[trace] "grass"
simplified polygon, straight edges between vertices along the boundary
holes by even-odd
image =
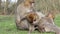
[[[29,32],[27,31],[23,30],[25,31],[19,30],[16,29],[15,20],[13,16],[4,16],[0,15],[0,34],[27,34]],[[60,15],[57,15],[57,16],[54,21],[56,22],[54,23],[58,26],[60,26]],[[48,33],[44,32],[46,33],[41,33],[37,31],[35,31],[31,34],[55,34],[52,32]]]

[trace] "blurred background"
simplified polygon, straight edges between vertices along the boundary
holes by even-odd
[[[49,11],[50,11],[56,14],[60,13],[60,0],[35,0],[35,6],[36,10],[40,10],[41,12],[46,13]],[[0,15],[13,15],[14,14],[16,10],[15,9],[16,5],[18,5],[25,0],[0,0]]]

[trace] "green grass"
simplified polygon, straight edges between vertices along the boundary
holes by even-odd
[[[0,34],[27,34],[29,32],[27,31],[23,30],[25,31],[19,30],[16,29],[15,20],[13,16],[2,16],[1,14],[0,19]],[[57,16],[54,21],[56,22],[54,23],[58,26],[60,26],[60,15],[57,15]],[[41,33],[37,31],[35,31],[31,34],[55,34],[53,32],[47,33]]]

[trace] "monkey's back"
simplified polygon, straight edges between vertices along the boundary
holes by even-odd
[[[30,7],[25,7],[23,3],[21,4],[17,7],[17,14],[21,15],[20,16],[20,18],[24,16],[26,13],[30,12]]]

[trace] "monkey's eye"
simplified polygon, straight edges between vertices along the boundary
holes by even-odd
[[[36,19],[32,20],[35,21],[36,21]]]
[[[29,2],[32,3],[36,3],[34,2]]]

